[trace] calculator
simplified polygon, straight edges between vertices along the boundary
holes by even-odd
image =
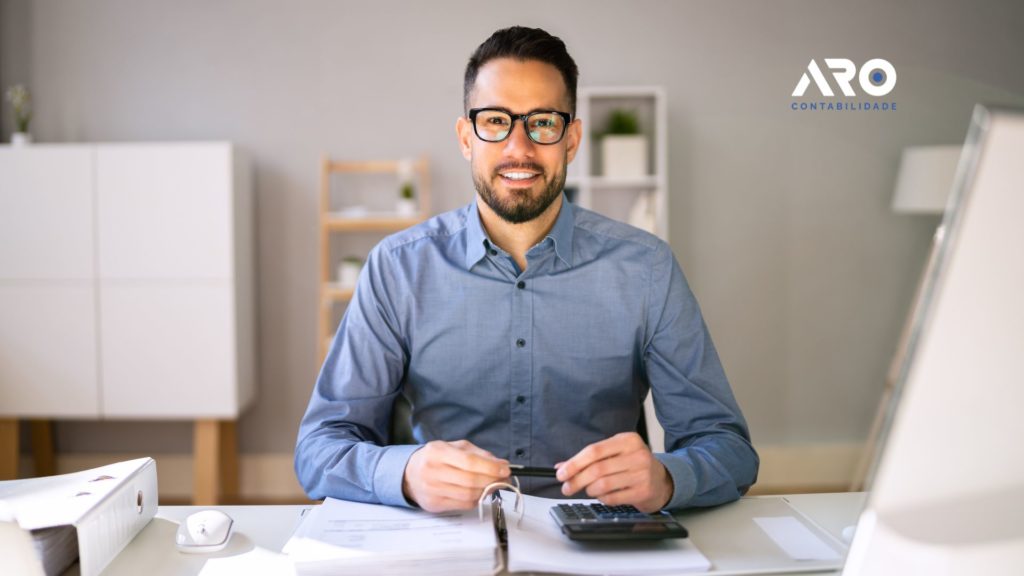
[[[688,532],[669,512],[661,511],[651,514],[645,513],[630,505],[608,506],[599,503],[561,504],[551,507],[550,512],[563,533],[570,539],[583,541],[602,540],[656,540],[674,538],[687,538]]]

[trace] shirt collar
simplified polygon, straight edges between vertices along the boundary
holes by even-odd
[[[573,207],[563,194],[559,197],[562,204],[556,222],[545,238],[553,239],[556,254],[567,266],[572,267],[573,263],[573,251],[572,247],[574,228],[574,218]],[[468,206],[467,217],[467,240],[465,264],[466,268],[470,269],[486,255],[487,246],[490,242],[480,220],[476,197]]]

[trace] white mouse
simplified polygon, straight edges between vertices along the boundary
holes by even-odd
[[[202,553],[215,552],[223,549],[227,544],[230,538],[233,525],[233,519],[222,511],[210,509],[197,512],[190,515],[179,525],[176,535],[176,545],[179,551],[187,553]]]

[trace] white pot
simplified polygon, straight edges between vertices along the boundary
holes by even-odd
[[[648,175],[647,139],[642,135],[608,135],[601,138],[602,168],[602,175],[606,177],[621,178],[634,178]]]
[[[354,262],[342,261],[338,267],[338,282],[342,288],[354,288],[357,284],[362,265],[360,262]]]
[[[22,132],[14,132],[11,137],[11,142],[12,146],[25,146],[31,144],[32,138],[30,133]]]
[[[415,217],[418,213],[419,208],[415,199],[399,198],[396,204],[396,213],[401,217],[410,218]]]

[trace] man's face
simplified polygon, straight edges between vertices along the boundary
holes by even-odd
[[[510,135],[502,142],[486,142],[478,138],[469,119],[460,116],[456,126],[462,153],[471,163],[474,184],[483,201],[501,218],[514,224],[534,220],[547,210],[560,195],[564,185],[567,165],[575,156],[580,141],[581,127],[578,119],[567,125],[565,136],[556,144],[538,144],[529,138],[520,120],[515,121]],[[525,114],[540,110],[569,112],[566,88],[560,72],[554,66],[534,60],[520,61],[508,58],[490,60],[479,69],[474,88],[470,95],[470,108],[502,108],[514,114]]]

